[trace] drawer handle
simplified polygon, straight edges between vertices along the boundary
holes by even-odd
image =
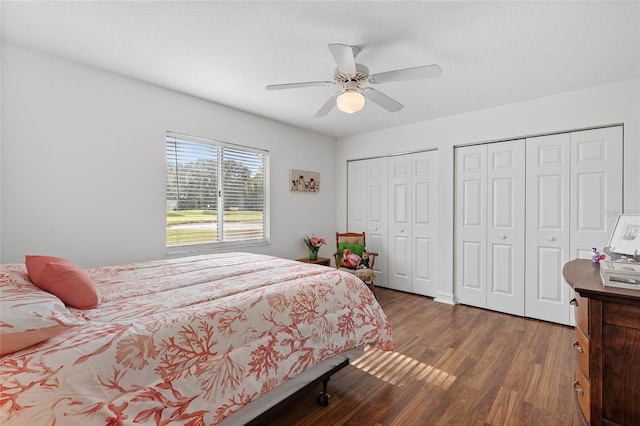
[[[576,298],[574,298],[570,300],[569,304],[572,306],[578,306],[578,303]]]
[[[576,350],[578,352],[583,353],[583,348],[580,346],[578,341],[575,341],[572,346],[574,350]]]
[[[580,395],[584,395],[584,391],[583,389],[579,387],[579,381],[577,380],[575,380],[573,386],[574,389],[576,393]]]

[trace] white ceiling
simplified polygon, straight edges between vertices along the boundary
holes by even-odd
[[[3,39],[266,117],[336,137],[352,135],[525,100],[640,76],[640,1],[539,2],[472,1],[464,2],[441,1],[301,2],[239,1],[123,2],[1,2]],[[312,117],[334,91],[333,87],[316,87],[276,91],[264,90],[268,84],[323,80],[332,80],[336,66],[326,46],[332,42],[359,46],[362,50],[356,59],[373,73],[437,63],[444,69],[441,78],[380,84],[375,88],[405,104],[404,110],[392,114],[369,102],[361,112],[350,115],[334,110],[325,118]]]

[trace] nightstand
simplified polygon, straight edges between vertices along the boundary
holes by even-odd
[[[296,260],[300,262],[317,264],[325,266],[330,267],[330,259],[328,258],[318,257],[318,259],[316,260],[310,260],[309,258],[305,258],[297,259]]]

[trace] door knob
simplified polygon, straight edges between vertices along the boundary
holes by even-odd
[[[506,235],[502,234],[501,236],[500,234],[500,239],[504,240],[508,237]]]
[[[555,241],[556,238],[553,236],[549,236],[548,235],[547,240],[551,242],[554,241]]]

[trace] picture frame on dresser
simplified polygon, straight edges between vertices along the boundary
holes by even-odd
[[[613,229],[609,243],[608,251],[621,255],[637,257],[640,252],[640,214],[620,214]]]

